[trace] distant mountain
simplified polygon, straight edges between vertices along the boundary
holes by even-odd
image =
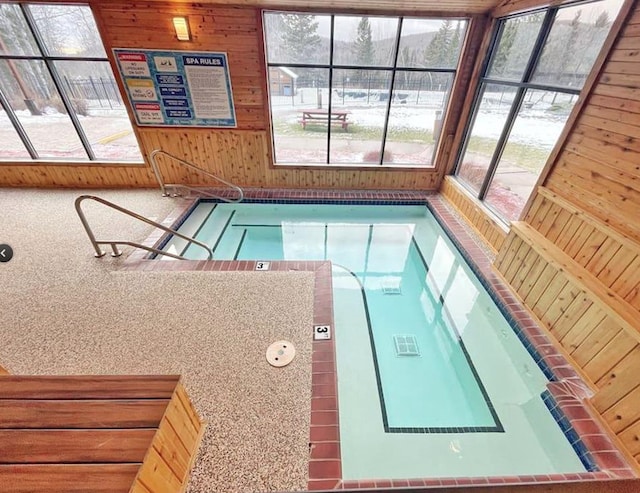
[[[402,38],[400,47],[402,52],[406,48],[411,53],[421,54],[431,42],[437,33],[435,30],[431,32],[421,33],[401,37]],[[391,58],[395,44],[396,39],[393,37],[380,40],[373,41],[374,51],[376,55],[376,59],[375,64],[386,66],[391,65]],[[353,52],[355,41],[347,42],[349,41],[334,40],[334,63],[339,64],[355,64],[357,61]],[[329,53],[330,39],[325,37],[321,37],[320,42],[319,53]]]

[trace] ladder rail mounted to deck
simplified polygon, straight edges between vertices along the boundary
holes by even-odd
[[[124,245],[142,249],[156,254],[166,256],[180,260],[187,260],[183,256],[164,251],[135,242],[124,240],[98,240],[89,225],[81,205],[83,201],[88,200],[95,201],[124,214],[146,223],[203,248],[207,251],[207,260],[212,260],[212,249],[205,244],[195,239],[134,212],[111,202],[96,196],[88,195],[81,195],[75,201],[75,208],[96,253],[94,257],[98,258],[103,257],[106,253],[101,250],[100,245],[110,245],[112,249],[112,257],[122,256],[122,252],[118,249],[118,245]]]
[[[163,196],[170,196],[166,188],[172,188],[177,191],[178,187],[193,191],[196,191],[204,195],[224,202],[233,203],[241,202],[244,198],[244,193],[242,188],[223,179],[192,163],[169,153],[161,149],[155,149],[150,153],[149,158],[154,174],[159,184]],[[189,185],[179,184],[166,184],[163,177],[156,159],[157,155],[163,155],[179,163],[184,166],[219,182],[236,191],[238,195],[235,199],[231,199],[217,195],[207,191]]]

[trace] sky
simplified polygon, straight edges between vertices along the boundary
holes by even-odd
[[[609,20],[613,22],[624,0],[603,0],[596,2],[560,9],[557,18],[561,20],[572,20],[577,10],[582,10],[581,21],[586,22],[593,22],[604,9],[609,13]],[[335,17],[335,39],[342,41],[352,41],[356,38],[357,27],[362,17],[358,15],[343,15]],[[369,16],[372,32],[373,41],[395,37],[398,22],[397,18]],[[443,21],[439,19],[421,19],[404,17],[403,26],[403,35],[409,35],[421,33],[438,31]],[[318,31],[319,35],[326,38],[330,38],[330,16],[317,15],[315,20],[319,22]]]
[[[374,41],[384,39],[395,38],[398,22],[398,18],[380,17],[370,16],[369,20],[372,32],[372,37]],[[342,41],[353,41],[355,38],[358,24],[362,17],[360,16],[336,16],[335,23],[335,38]],[[403,25],[403,35],[408,35],[432,31],[438,31],[443,21],[441,20],[415,19],[405,18]],[[330,20],[329,16],[317,16],[316,19],[319,23],[318,32],[320,36],[329,38]]]

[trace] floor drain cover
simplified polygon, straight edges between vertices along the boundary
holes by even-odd
[[[266,358],[269,364],[275,367],[282,367],[287,365],[294,359],[296,351],[294,345],[288,341],[278,341],[270,345],[266,352]]]

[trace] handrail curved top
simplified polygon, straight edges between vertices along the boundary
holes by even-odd
[[[175,184],[166,184],[163,179],[160,169],[156,160],[156,155],[163,155],[172,159],[187,167],[207,176],[237,191],[238,197],[234,199],[230,199],[207,192],[200,192],[209,196],[228,203],[236,203],[241,202],[244,198],[244,193],[242,188],[223,179],[187,161],[165,151],[161,149],[155,149],[150,153],[149,158],[155,176],[159,184],[163,196],[167,196],[166,187],[181,187],[193,190],[195,189],[187,185]]]
[[[105,252],[100,249],[100,245],[110,245],[113,251],[112,256],[117,257],[123,253],[118,250],[117,245],[126,245],[140,248],[159,255],[163,255],[182,260],[186,259],[185,257],[134,242],[117,240],[97,240],[89,225],[81,205],[84,200],[92,200],[107,206],[122,213],[151,225],[201,247],[207,251],[208,260],[212,260],[212,251],[210,247],[203,243],[161,224],[147,218],[130,210],[99,197],[91,195],[81,195],[75,199],[75,209],[96,252],[95,256],[98,258],[104,256]]]

